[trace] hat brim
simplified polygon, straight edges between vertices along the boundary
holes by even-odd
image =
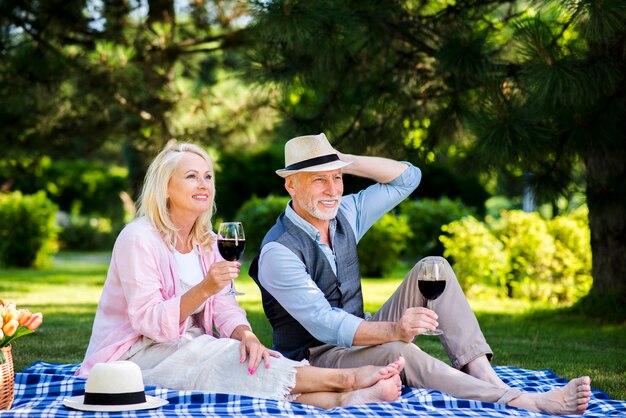
[[[129,411],[138,410],[154,409],[165,405],[169,403],[169,401],[165,399],[149,396],[146,395],[146,402],[137,404],[117,405],[104,405],[84,404],[84,395],[69,397],[63,399],[63,403],[66,407],[77,410],[84,411],[109,412]]]
[[[327,163],[311,166],[296,170],[290,170],[284,169],[276,170],[276,174],[284,178],[295,173],[300,172],[311,172],[330,171],[338,169],[346,166],[352,163],[348,162],[339,160]]]

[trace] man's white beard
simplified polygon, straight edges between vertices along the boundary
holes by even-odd
[[[309,205],[302,205],[308,211],[310,215],[319,220],[328,221],[333,219],[336,217],[341,199],[341,196],[337,197],[333,197],[332,199],[337,200],[337,205],[331,214],[327,211],[323,211],[316,205],[322,200],[331,200],[329,199],[321,199],[315,202],[315,204],[311,206]]]

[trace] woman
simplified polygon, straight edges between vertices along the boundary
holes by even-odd
[[[211,227],[215,193],[213,165],[207,153],[197,145],[171,143],[157,156],[148,169],[142,192],[137,219],[126,226],[117,239],[95,319],[91,339],[78,375],[87,376],[93,364],[118,360],[131,360],[141,367],[145,384],[184,390],[199,390],[231,393],[282,400],[291,400],[324,408],[398,399],[401,387],[399,375],[405,360],[401,358],[385,367],[369,366],[353,369],[325,369],[309,366],[307,362],[294,362],[264,347],[252,331],[245,314],[233,296],[224,295],[224,288],[239,275],[239,262],[225,262],[217,250],[216,239]],[[220,338],[212,335],[215,328]]]

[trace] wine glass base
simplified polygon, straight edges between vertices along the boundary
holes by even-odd
[[[438,336],[443,334],[444,333],[442,330],[436,329],[434,330],[429,330],[421,334],[421,335],[430,336]]]
[[[235,295],[233,296],[245,295],[245,293],[234,290],[230,290],[227,292],[223,294],[226,295]]]

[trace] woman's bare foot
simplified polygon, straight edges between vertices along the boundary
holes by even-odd
[[[357,405],[380,402],[391,402],[397,400],[401,393],[401,380],[398,374],[396,374],[388,378],[381,380],[369,387],[342,394],[341,406]]]
[[[517,398],[509,402],[510,406],[539,411],[556,415],[583,414],[587,408],[591,395],[590,377],[584,376],[572,380],[562,387],[553,389],[547,392],[541,393],[524,393]]]
[[[397,375],[404,369],[405,363],[404,357],[400,356],[396,361],[383,367],[377,366],[367,366],[351,369],[352,373],[351,378],[354,379],[352,383],[347,386],[347,390],[354,390],[368,388],[380,381]]]

